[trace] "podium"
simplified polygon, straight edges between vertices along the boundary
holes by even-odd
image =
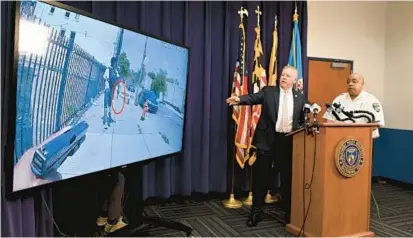
[[[291,221],[286,227],[286,231],[296,236],[301,235],[314,237],[353,236],[375,236],[370,230],[370,208],[372,153],[372,131],[379,124],[357,124],[329,123],[319,124],[319,133],[308,134],[303,128],[290,133],[293,139],[292,183],[291,200]],[[303,223],[306,213],[307,217]]]

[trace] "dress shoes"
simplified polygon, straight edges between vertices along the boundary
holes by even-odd
[[[258,223],[263,220],[264,214],[264,212],[262,211],[258,212],[255,212],[251,213],[247,221],[247,226],[249,227],[253,227],[257,226]]]

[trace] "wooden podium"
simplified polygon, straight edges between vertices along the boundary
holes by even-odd
[[[286,225],[286,230],[297,237],[301,230],[301,236],[321,237],[344,236],[375,236],[370,230],[370,210],[372,151],[372,131],[378,124],[360,124],[320,123],[318,135],[309,134],[303,129],[292,132],[293,140],[292,181],[291,206],[291,223]],[[344,166],[351,165],[355,160],[362,161],[362,165],[358,163],[358,173],[346,174],[346,172],[354,172],[357,168],[351,167],[344,168],[337,159],[338,154]],[[304,215],[308,213],[303,231],[302,227]],[[351,155],[358,151],[361,157]],[[308,188],[311,180],[313,174],[313,180],[310,188]],[[306,189],[302,184],[307,184]],[[306,152],[304,161],[304,150]]]

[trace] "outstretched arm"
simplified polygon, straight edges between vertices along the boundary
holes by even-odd
[[[226,99],[226,101],[230,106],[235,105],[253,105],[262,104],[264,100],[265,91],[267,90],[267,86],[265,87],[263,87],[259,92],[252,94],[248,94],[240,96],[232,96]]]
[[[258,92],[258,93],[243,95],[239,97],[240,101],[239,100],[239,105],[252,105],[261,104],[263,103],[264,95],[264,89],[263,89]]]

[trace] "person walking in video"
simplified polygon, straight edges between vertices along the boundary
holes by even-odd
[[[110,126],[111,123],[116,122],[112,119],[111,114],[111,104],[113,99],[112,98],[112,91],[115,84],[119,76],[117,69],[116,70],[117,61],[116,57],[112,57],[111,60],[111,66],[106,69],[104,76],[105,83],[104,100],[104,110],[103,123],[105,126]]]

